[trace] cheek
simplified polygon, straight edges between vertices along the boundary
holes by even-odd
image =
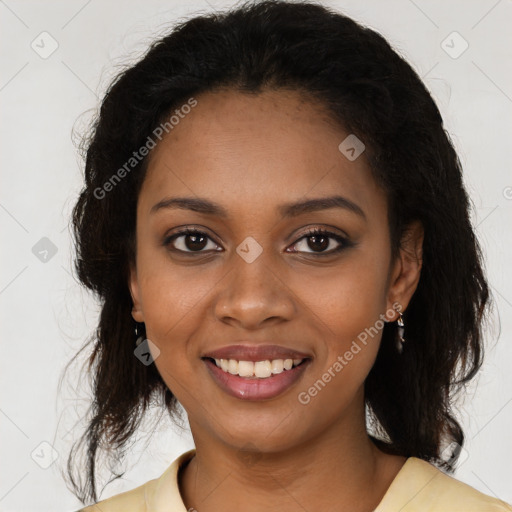
[[[361,251],[349,258],[328,276],[315,281],[316,286],[302,289],[305,304],[312,313],[311,317],[317,326],[317,337],[323,341],[317,344],[318,349],[316,369],[301,389],[308,395],[304,401],[310,400],[324,405],[332,400],[343,408],[344,401],[350,400],[362,385],[374,362],[379,348],[384,323],[381,317],[386,309],[387,262],[375,257],[380,251]]]
[[[327,338],[336,341],[332,346],[341,350],[366,329],[374,325],[386,308],[386,299],[387,265],[380,260],[374,258],[371,253],[357,252],[336,268],[310,279],[305,283],[301,276],[296,276],[295,284],[291,284],[300,294],[303,303],[318,321],[319,327],[325,331]]]
[[[149,240],[139,249],[138,258],[138,274],[141,293],[141,297],[146,323],[151,329],[156,340],[163,342],[166,338],[165,334],[168,333],[170,338],[180,339],[172,333],[176,330],[182,328],[185,323],[189,323],[188,317],[200,303],[210,285],[204,280],[208,278],[198,266],[180,267],[172,264],[165,250],[151,248]]]
[[[181,269],[177,272],[164,257],[140,250],[138,266],[139,283],[147,337],[159,348],[160,353],[154,362],[172,392],[183,378],[193,378],[196,366],[202,363],[193,351],[195,345],[189,342],[191,335],[203,319],[201,306],[205,300],[211,285],[205,281],[206,277],[196,268]],[[181,393],[176,388],[176,395],[180,398]]]

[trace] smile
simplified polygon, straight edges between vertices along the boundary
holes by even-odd
[[[311,359],[282,359],[266,360],[257,362],[231,359],[215,359],[207,357],[202,359],[215,383],[227,394],[240,399],[256,401],[274,398],[282,394],[290,388],[301,378]]]
[[[298,359],[281,359],[267,360],[255,362],[251,361],[240,361],[233,359],[214,359],[216,366],[222,369],[224,372],[246,378],[269,378],[273,376],[292,369],[302,363],[304,359],[300,358]]]

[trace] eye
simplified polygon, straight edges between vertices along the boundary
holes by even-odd
[[[291,251],[292,252],[305,252],[311,254],[315,254],[319,256],[335,254],[339,252],[350,245],[350,242],[345,238],[339,235],[326,230],[324,229],[316,228],[310,230],[296,242],[294,243],[294,247],[298,246],[303,248]],[[304,250],[307,248],[313,249],[310,251]]]
[[[346,238],[342,236],[324,229],[316,228],[310,230],[295,242],[292,247],[300,247],[288,252],[303,252],[319,256],[330,255],[338,252],[351,245],[350,241]],[[205,232],[191,228],[186,228],[169,236],[164,239],[163,245],[176,252],[186,253],[190,254],[197,253],[204,253],[210,251],[220,251],[222,250]]]
[[[202,249],[216,250],[217,244],[215,244],[211,238],[205,233],[195,229],[187,228],[165,238],[164,243],[165,246],[171,246],[171,249],[179,252],[188,253],[194,253],[207,252]],[[211,246],[208,247],[209,242],[211,242]]]

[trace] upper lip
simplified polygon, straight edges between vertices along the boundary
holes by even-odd
[[[207,353],[203,355],[204,358],[223,359],[230,359],[255,362],[259,361],[279,359],[301,359],[310,358],[309,355],[291,348],[278,345],[245,345],[240,344],[225,346]]]

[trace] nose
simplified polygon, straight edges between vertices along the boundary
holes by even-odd
[[[249,263],[237,254],[233,255],[233,261],[231,270],[219,283],[219,289],[214,305],[215,317],[222,322],[231,324],[247,330],[255,330],[272,323],[279,323],[291,319],[296,312],[296,305],[292,290],[287,286],[282,272],[270,262],[264,251],[257,259]]]

